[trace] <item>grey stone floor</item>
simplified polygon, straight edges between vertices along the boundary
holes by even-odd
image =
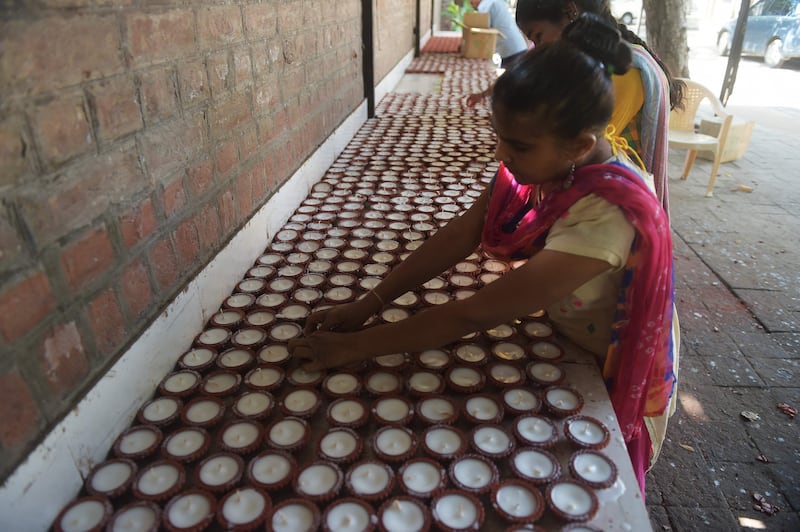
[[[710,161],[698,160],[687,181],[670,179],[671,217],[674,235],[676,274],[676,303],[681,321],[682,351],[678,411],[672,420],[663,454],[648,476],[647,502],[654,530],[751,530],[800,531],[800,418],[793,419],[777,407],[779,402],[800,408],[800,188],[795,182],[800,174],[800,110],[795,108],[731,107],[736,116],[757,122],[745,157],[722,165],[712,199],[703,197],[710,173]],[[754,508],[756,493],[781,510],[771,516]],[[684,152],[670,152],[670,176],[681,175]],[[740,414],[744,411],[755,412],[761,418],[750,422]],[[743,192],[738,185],[752,186],[753,192]]]

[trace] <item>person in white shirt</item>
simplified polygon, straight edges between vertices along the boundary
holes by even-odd
[[[501,58],[501,68],[506,68],[523,53],[528,49],[528,44],[516,23],[505,0],[470,0],[471,5],[477,12],[489,14],[489,26],[504,34],[496,39],[496,51]]]
[[[471,5],[477,12],[489,14],[489,26],[500,31],[503,35],[497,37],[496,46],[496,52],[501,58],[500,68],[509,68],[511,64],[528,50],[529,46],[527,40],[520,30],[505,0],[470,0]],[[482,92],[471,94],[467,100],[467,105],[471,107],[482,100],[491,93],[491,86]]]

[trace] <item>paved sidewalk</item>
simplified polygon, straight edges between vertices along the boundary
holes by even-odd
[[[793,419],[776,406],[781,402],[800,409],[800,192],[796,181],[800,173],[800,108],[730,107],[736,116],[757,122],[747,153],[742,159],[721,165],[713,199],[703,197],[710,173],[710,161],[698,160],[688,180],[670,179],[670,197],[675,246],[677,304],[682,330],[682,351],[678,411],[672,420],[663,454],[648,478],[647,502],[654,530],[800,530],[800,417]],[[684,151],[670,153],[670,176],[681,175]],[[757,495],[780,510],[773,515],[755,509]],[[741,414],[747,410],[761,418],[750,422]],[[738,189],[740,184],[753,188],[750,193]]]

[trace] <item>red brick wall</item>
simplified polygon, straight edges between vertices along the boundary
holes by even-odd
[[[416,17],[416,0],[397,0],[391,1],[379,0],[374,3],[374,27],[373,34],[374,50],[375,84],[379,83],[397,64],[408,52],[414,49],[414,29]]]
[[[362,100],[360,0],[181,1],[137,2],[130,0],[48,0],[36,3],[12,2],[0,7],[0,291],[0,479],[5,477],[42,436],[81,398],[87,389],[278,187]]]

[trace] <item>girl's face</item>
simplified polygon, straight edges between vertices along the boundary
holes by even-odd
[[[563,29],[568,25],[569,21],[565,16],[560,22],[556,23],[545,20],[535,20],[524,23],[520,25],[520,29],[525,36],[537,46],[556,41],[560,39]]]
[[[538,124],[535,116],[510,113],[500,105],[495,105],[492,120],[497,137],[495,159],[502,162],[512,172],[519,183],[527,185],[542,184],[564,178],[569,174],[574,160],[570,159],[571,143],[546,132],[547,128]]]

